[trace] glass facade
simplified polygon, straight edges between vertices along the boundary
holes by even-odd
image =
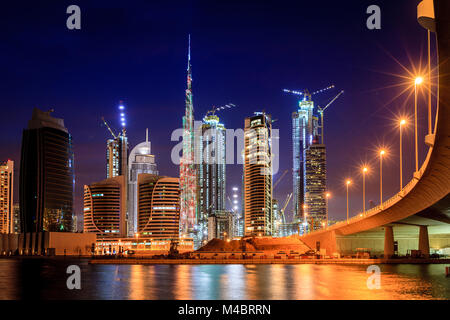
[[[134,147],[130,153],[128,161],[129,165],[128,184],[128,228],[128,236],[131,237],[137,232],[137,203],[138,199],[137,188],[138,175],[144,173],[157,175],[158,173],[154,155],[151,154],[151,143],[147,140]]]
[[[314,107],[314,103],[309,97],[299,102],[298,110],[292,114],[292,122],[293,130],[292,134],[293,148],[293,196],[294,222],[300,222],[304,220],[304,205],[306,205],[306,192],[307,178],[306,167],[311,166],[307,163],[306,154],[308,149],[319,136],[319,127],[318,118],[313,115]]]
[[[308,148],[305,153],[305,200],[308,224],[312,230],[316,230],[322,228],[322,222],[325,222],[326,218],[326,152],[325,145],[312,143]]]
[[[208,218],[216,212],[225,210],[226,196],[226,131],[224,125],[219,122],[219,118],[214,115],[204,117],[201,129],[201,134],[197,135],[197,171],[197,216],[197,242],[200,244],[210,237],[208,227]]]
[[[73,229],[72,225],[74,182],[74,160],[72,146],[72,137],[64,126],[62,119],[57,119],[50,116],[50,112],[44,112],[35,108],[27,130],[23,131],[20,174],[20,204],[22,228],[24,232],[60,231],[71,232]]]
[[[272,129],[270,116],[264,113],[256,113],[256,115],[245,119],[244,140],[244,203],[245,235],[267,236],[273,234],[272,197],[272,167],[271,132]]]

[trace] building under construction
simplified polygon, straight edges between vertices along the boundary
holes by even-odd
[[[333,85],[326,88],[311,93],[307,90],[299,91],[295,91],[284,89],[284,91],[293,94],[303,96],[299,102],[297,111],[292,113],[293,166],[293,198],[294,216],[293,223],[298,224],[298,230],[306,231],[306,225],[311,229],[316,229],[320,228],[325,220],[327,211],[326,202],[326,148],[324,142],[324,127],[323,112],[344,92],[342,91],[337,95],[324,107],[317,106],[320,118],[314,114],[314,103],[311,99],[312,95],[334,88]]]

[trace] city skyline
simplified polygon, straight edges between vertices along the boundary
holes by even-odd
[[[249,74],[244,80],[256,74],[255,67],[263,67],[265,59],[270,58],[264,56],[251,63],[247,59],[248,55],[245,51],[233,49],[232,45],[228,54],[241,60],[234,62],[230,59],[222,59],[218,57],[216,61],[225,61],[238,73],[222,72],[226,77],[219,82],[211,78],[213,71],[221,66],[216,65],[211,71],[205,72],[209,65],[214,66],[214,57],[204,60],[205,49],[210,47],[217,51],[224,46],[223,40],[229,45],[242,41],[242,37],[233,37],[222,32],[217,38],[206,40],[204,33],[196,28],[187,27],[186,29],[197,29],[198,32],[192,32],[192,59],[195,66],[194,78],[195,108],[195,117],[198,118],[209,109],[213,101],[232,101],[240,106],[234,112],[222,114],[227,128],[242,128],[242,119],[253,112],[264,108],[278,120],[273,126],[281,129],[281,150],[287,150],[280,154],[281,162],[280,172],[291,167],[290,115],[294,110],[298,99],[285,95],[280,91],[284,87],[299,89],[306,87],[315,89],[334,83],[337,90],[344,89],[347,93],[330,108],[326,122],[329,189],[332,195],[330,202],[330,214],[332,218],[341,219],[345,218],[345,179],[350,176],[353,181],[350,197],[351,212],[355,214],[362,209],[361,178],[358,174],[360,163],[372,160],[371,172],[377,172],[376,153],[373,149],[384,140],[392,144],[385,166],[385,198],[396,192],[398,165],[395,156],[397,148],[397,137],[394,125],[394,114],[400,113],[405,99],[399,99],[387,107],[392,108],[391,115],[387,120],[385,114],[371,118],[374,109],[378,110],[379,106],[360,108],[354,106],[362,105],[361,101],[371,101],[374,94],[371,90],[375,90],[375,98],[379,92],[390,94],[388,90],[378,91],[383,79],[397,81],[395,77],[379,74],[379,72],[387,72],[392,68],[401,73],[401,68],[372,40],[369,45],[380,58],[355,65],[366,68],[362,74],[369,74],[377,85],[367,85],[363,93],[357,93],[353,86],[345,84],[346,80],[341,76],[331,76],[326,79],[314,77],[304,80],[298,78],[301,62],[297,62],[297,68],[291,67],[286,77],[273,84],[258,80],[256,85],[249,81],[249,91],[239,95],[235,84],[219,90],[205,91],[204,84],[210,82],[213,89],[215,84],[227,85],[226,79],[239,79],[240,73],[245,72]],[[182,83],[184,78],[182,63],[185,59],[185,53],[187,30],[170,33],[170,39],[175,47],[158,54],[151,50],[146,51],[157,60],[168,55],[170,63],[166,63],[162,66],[178,69],[172,72],[173,85],[167,87],[169,94],[142,95],[148,90],[133,91],[130,95],[130,87],[124,87],[119,97],[109,94],[94,94],[85,88],[98,104],[104,106],[97,110],[98,116],[91,115],[92,110],[83,112],[84,107],[61,107],[76,103],[71,94],[65,97],[52,94],[46,89],[48,98],[31,90],[27,97],[18,99],[19,107],[23,109],[26,118],[33,106],[37,104],[43,109],[54,107],[56,116],[65,118],[67,127],[74,137],[75,169],[76,186],[75,197],[75,208],[79,218],[82,213],[82,185],[104,179],[104,153],[92,152],[102,144],[109,135],[101,125],[101,115],[110,118],[114,115],[118,100],[123,99],[127,106],[128,116],[128,129],[131,149],[139,141],[136,137],[148,126],[155,156],[163,165],[159,170],[161,174],[176,176],[177,166],[167,161],[173,146],[169,141],[171,131],[180,127],[180,117],[183,112],[183,96],[179,97],[184,88]],[[9,141],[18,141],[10,132],[18,133],[26,126],[20,114],[3,128],[2,140],[9,136],[7,141],[0,141],[6,147],[0,151],[0,159],[13,159],[19,165],[18,151],[20,144],[11,146]],[[227,166],[227,195],[233,186],[240,186],[241,165]],[[377,204],[378,194],[378,184],[376,175],[370,175],[367,181],[367,201],[372,200]],[[275,198],[281,201],[291,189],[292,181],[287,177],[275,192]],[[256,38],[247,47],[253,50],[263,45],[268,49],[277,47],[274,43],[264,43]],[[139,82],[133,81],[140,88],[149,87],[155,73],[151,73]],[[412,133],[410,129],[405,135],[404,153],[412,149]],[[414,163],[405,162],[405,182],[412,174]],[[322,105],[337,93],[333,91],[328,95],[318,98],[317,103]],[[404,47],[398,52],[391,52],[388,41],[384,49],[394,56],[405,54]],[[390,130],[392,137],[379,138],[378,131]],[[412,17],[410,23],[421,37],[426,39]],[[144,105],[165,105],[167,100],[170,108],[143,108]],[[342,143],[351,138],[359,148],[350,148]],[[375,69],[380,62],[390,65],[375,72],[368,70]],[[364,125],[368,129],[361,135],[352,134]],[[419,128],[425,130],[425,113]],[[4,94],[7,103],[15,94]],[[395,23],[388,19],[392,13],[387,13],[386,24]],[[261,88],[270,89],[266,94],[258,92]],[[219,98],[213,100],[206,92],[210,92]],[[260,17],[256,14],[251,18],[260,23]],[[251,34],[251,28],[244,28],[244,34]],[[163,130],[157,122],[168,123]],[[34,97],[34,101],[24,104],[24,100]],[[349,62],[347,57],[342,64],[348,67]],[[290,215],[292,211],[291,203],[286,212]],[[169,99],[170,92],[174,92],[175,99]],[[425,144],[421,143],[421,160]],[[317,61],[326,65],[330,65],[329,61]],[[365,36],[373,36],[368,31],[364,31]],[[411,97],[407,109],[411,111]],[[241,64],[242,68],[236,69],[236,63]],[[74,116],[73,112],[78,109],[82,110]],[[359,124],[351,119],[362,119]],[[121,125],[116,122],[112,126],[117,128]],[[80,123],[80,115],[86,120]],[[78,63],[74,56],[70,60]],[[103,84],[95,83],[100,89]],[[352,52],[348,50],[347,55],[352,56]],[[169,110],[173,118],[167,116]],[[268,75],[277,73],[272,70]],[[170,43],[164,41],[152,43]],[[146,49],[140,55],[145,56]],[[149,116],[155,110],[155,116]],[[355,156],[353,149],[358,150]],[[382,105],[384,101],[377,100]],[[425,106],[424,100],[420,105]],[[249,103],[248,99],[255,101]],[[319,34],[324,34],[322,29]],[[222,63],[225,68],[227,63]],[[296,54],[300,52],[293,50]]]

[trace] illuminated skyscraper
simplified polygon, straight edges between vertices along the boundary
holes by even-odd
[[[128,172],[128,150],[129,152],[128,139],[126,131],[125,106],[121,100],[118,109],[119,110],[120,122],[122,129],[120,133],[116,135],[108,125],[105,120],[104,122],[111,134],[113,138],[107,140],[106,160],[107,178],[110,178],[122,175],[127,176]]]
[[[138,230],[139,236],[157,240],[166,240],[170,241],[179,239],[179,230],[180,196],[179,179],[170,177],[160,176],[149,174],[140,174],[138,178]]]
[[[305,196],[305,151],[312,143],[313,138],[318,134],[318,118],[313,115],[314,103],[309,94],[305,94],[304,99],[299,102],[298,110],[292,114],[293,134],[292,132],[293,150],[293,195],[294,217],[294,221],[298,222],[303,220],[303,207]]]
[[[143,173],[158,175],[158,173],[154,155],[151,154],[151,143],[148,139],[148,128],[146,131],[146,141],[141,143],[134,147],[130,153],[128,163],[129,163],[128,186],[128,236],[134,236],[137,231],[137,200],[138,202],[137,188],[138,176]]]
[[[326,219],[326,150],[324,144],[319,144],[317,139],[309,146],[305,152],[305,199],[306,209],[308,213],[307,220],[311,229],[318,229],[322,228],[322,224]]]
[[[194,227],[197,214],[196,212],[197,200],[196,166],[194,160],[194,122],[192,94],[192,75],[190,59],[190,35],[189,37],[188,61],[187,72],[187,84],[185,104],[185,115],[183,118],[183,140],[182,157],[180,163],[180,189],[181,193],[180,222],[180,232],[182,236],[193,236],[194,232]]]
[[[14,233],[14,217],[13,194],[13,189],[14,167],[14,162],[10,160],[5,161],[7,162],[0,162],[0,233]]]
[[[272,134],[271,117],[263,112],[258,112],[253,116],[245,119],[244,138],[244,192],[245,210],[244,214],[245,220],[245,235],[273,235],[272,198],[272,157],[271,138]]]
[[[65,126],[63,119],[53,118],[50,114],[53,110],[45,112],[35,108],[27,129],[23,131],[21,158],[19,191],[22,228],[24,232],[60,231],[69,232],[73,230],[72,226],[74,181],[72,138]]]
[[[109,178],[99,182],[84,186],[84,232],[96,233],[99,238],[108,237],[124,237],[126,234],[126,210],[127,206],[126,195],[126,189],[125,176],[116,176],[118,177]]]
[[[208,224],[208,217],[212,215],[217,211],[225,211],[226,195],[226,131],[224,125],[219,122],[219,118],[215,114],[204,117],[200,135],[198,135],[199,159],[197,167],[198,197],[198,216],[197,218],[198,234],[201,235],[197,240],[201,243],[208,238],[207,234]]]

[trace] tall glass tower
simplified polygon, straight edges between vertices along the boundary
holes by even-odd
[[[57,119],[50,115],[53,110],[45,112],[35,108],[31,119],[28,124],[28,128],[23,131],[21,156],[19,193],[22,226],[23,232],[62,231],[68,232],[72,231],[73,198],[74,190],[74,160],[72,146],[72,137],[64,125],[63,119]]]
[[[157,167],[154,155],[151,154],[151,143],[148,139],[148,128],[146,134],[146,141],[135,146],[130,153],[128,162],[129,166],[128,183],[128,223],[127,232],[129,237],[133,237],[138,230],[137,225],[137,207],[138,197],[137,190],[138,176],[141,174],[149,174],[158,175]]]
[[[244,138],[244,203],[245,235],[262,236],[268,236],[273,235],[272,194],[272,153],[271,140],[272,132],[271,117],[263,112],[258,112],[253,116],[245,119]]]
[[[197,166],[197,175],[198,191],[197,199],[198,203],[197,232],[200,236],[198,240],[202,243],[208,238],[208,218],[217,212],[225,210],[226,196],[226,130],[223,124],[219,123],[219,117],[214,115],[205,116],[201,128],[201,134],[198,135],[198,154],[200,157]]]
[[[293,130],[292,134],[293,148],[293,195],[294,217],[294,222],[299,222],[303,220],[304,212],[303,208],[305,195],[305,152],[312,143],[314,137],[318,135],[318,118],[313,115],[314,103],[308,94],[303,100],[299,101],[298,111],[292,113],[292,122]]]

